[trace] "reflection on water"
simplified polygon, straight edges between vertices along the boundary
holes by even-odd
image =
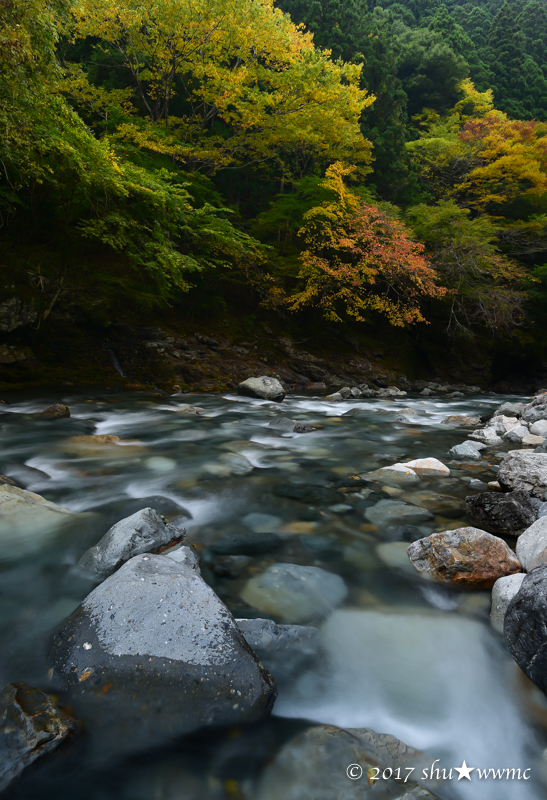
[[[448,448],[466,438],[465,430],[439,425],[448,414],[487,414],[507,398],[489,396],[467,399],[349,400],[334,404],[317,398],[289,397],[281,405],[229,395],[155,397],[143,395],[81,395],[20,400],[1,407],[0,472],[64,510],[37,504],[16,517],[0,516],[0,681],[25,681],[48,690],[46,652],[52,629],[74,609],[89,590],[69,569],[116,521],[147,505],[184,525],[201,555],[203,575],[237,617],[261,616],[240,597],[249,578],[280,562],[316,566],[340,574],[350,591],[344,608],[336,611],[322,624],[323,654],[319,662],[297,676],[279,676],[281,692],[272,720],[237,733],[237,745],[222,732],[208,732],[160,753],[149,753],[125,764],[94,769],[85,758],[85,739],[30,772],[5,795],[26,800],[82,797],[91,800],[187,800],[253,796],[253,782],[263,762],[302,725],[301,719],[388,732],[456,767],[465,761],[484,768],[538,766],[541,734],[534,730],[522,710],[523,701],[515,688],[516,667],[488,622],[488,595],[425,585],[408,567],[404,551],[409,540],[464,523],[464,500],[470,478],[495,479],[489,462],[453,466],[450,478],[423,480],[420,486],[352,487],[346,478],[398,461],[430,456],[446,461]],[[535,785],[452,782],[447,797],[493,800],[540,798],[543,791]],[[275,552],[233,557],[216,556],[211,548],[220,538],[254,532],[275,532],[280,544]],[[283,488],[296,483],[341,489],[338,501],[301,502]],[[278,435],[268,424],[282,414],[317,428],[311,433]],[[52,402],[68,403],[72,418],[48,421],[33,415]],[[427,510],[407,515],[412,524],[397,524],[390,500]],[[369,409],[369,415],[343,416],[353,408]],[[189,402],[202,408],[203,414],[188,413]],[[402,407],[405,411],[406,421],[395,419]]]

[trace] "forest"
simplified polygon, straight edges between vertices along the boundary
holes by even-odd
[[[82,0],[2,0],[0,14],[0,296],[32,310],[33,327],[47,337],[47,318],[59,308],[75,307],[90,326],[106,327],[121,313],[137,314],[142,319],[192,305],[220,319],[226,308],[249,302],[284,321],[306,319],[310,325],[389,326],[478,347],[500,347],[545,358],[545,306],[547,302],[547,3],[542,0],[468,2],[343,0]]]

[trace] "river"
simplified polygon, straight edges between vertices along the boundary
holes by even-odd
[[[87,762],[79,746],[71,745],[32,768],[4,795],[12,800],[214,800],[231,797],[251,798],[257,772],[287,739],[311,721],[347,727],[367,727],[396,736],[452,768],[465,762],[479,768],[531,768],[531,781],[450,781],[443,796],[468,800],[532,800],[545,796],[544,730],[534,721],[547,712],[543,697],[521,678],[501,639],[489,625],[489,593],[458,590],[426,583],[405,560],[403,541],[467,523],[464,500],[470,479],[495,480],[497,457],[471,464],[450,463],[451,477],[422,480],[419,486],[392,488],[369,501],[370,488],[340,494],[340,504],[310,506],[277,492],[281,485],[301,483],[348,488],[348,478],[396,462],[431,456],[448,463],[448,448],[467,439],[466,430],[439,424],[450,414],[486,415],[513,396],[489,395],[450,399],[441,397],[327,402],[318,397],[288,396],[281,405],[230,395],[178,395],[82,393],[13,397],[1,409],[0,473],[78,515],[76,524],[4,532],[0,545],[0,678],[3,684],[23,680],[48,691],[46,652],[53,630],[80,603],[87,589],[71,578],[70,566],[117,521],[147,504],[185,528],[200,553],[203,575],[236,617],[264,617],[240,598],[248,578],[279,562],[316,566],[341,575],[349,590],[348,599],[322,623],[323,658],[289,679],[282,677],[273,719],[232,736],[221,731],[205,732],[187,741],[116,764]],[[227,562],[210,550],[219,538],[244,532],[276,532],[283,542],[276,551]],[[410,528],[397,528],[383,513],[395,499],[427,510]],[[268,423],[282,415],[317,428],[310,433],[279,435]],[[54,401],[69,405],[71,419],[47,420],[35,414]],[[89,435],[117,435],[123,441],[89,444]],[[371,413],[354,417],[343,414],[357,407]],[[204,409],[200,414],[188,413],[187,403]],[[365,512],[376,504],[375,525]],[[406,420],[395,418],[404,409]]]

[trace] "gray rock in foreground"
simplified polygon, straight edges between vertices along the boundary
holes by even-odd
[[[523,572],[499,578],[495,583],[492,589],[491,611],[490,616],[492,625],[498,632],[503,633],[505,615],[510,602],[519,591],[525,576]]]
[[[76,565],[78,570],[99,580],[103,580],[109,576],[125,562],[137,555],[156,551],[160,548],[174,541],[182,541],[185,537],[185,531],[172,525],[165,524],[159,514],[152,508],[145,508],[126,518],[121,520],[111,527],[95,546],[87,550]]]
[[[299,625],[278,625],[270,619],[236,619],[237,624],[251,648],[277,681],[293,678],[300,674],[302,670],[311,665],[319,655],[321,646],[318,628]]]
[[[321,725],[310,728],[284,745],[272,764],[267,767],[262,776],[255,796],[256,800],[369,800],[423,800],[432,800],[436,795],[419,785],[410,781],[397,783],[392,779],[382,779],[369,784],[366,773],[369,767],[400,769],[400,775],[407,777],[408,773],[404,767],[414,768],[412,775],[422,775],[423,755],[395,737],[387,734],[378,734],[370,729],[344,729],[328,725]],[[357,765],[363,769],[363,777],[353,780],[349,779],[346,770],[351,765]]]
[[[466,497],[466,512],[472,521],[482,527],[486,527],[497,532],[517,534],[533,523],[536,518],[536,512],[531,503],[529,493],[519,490],[510,493],[492,492],[484,492]]]
[[[283,622],[296,623],[306,622],[326,616],[344,601],[348,593],[343,579],[339,576],[316,567],[303,566],[287,563],[279,563],[271,566],[264,572],[250,579],[241,593],[241,598],[251,606],[266,614],[270,614]]]
[[[518,592],[511,601],[505,615],[504,626],[504,638],[509,651],[518,665],[533,682],[547,693],[547,565],[536,568],[526,575]]]
[[[523,490],[542,500],[547,489],[547,454],[518,450],[507,453],[501,463],[497,476],[497,480],[504,491]]]
[[[213,591],[192,568],[161,555],[139,555],[132,559],[89,594],[56,634],[50,654],[54,678],[70,690],[70,701],[84,722],[96,749],[102,752],[101,740],[107,736],[110,756],[149,748],[207,725],[234,725],[259,719],[269,713],[276,696],[275,683],[248,645],[228,610]]]
[[[0,793],[4,790],[26,767],[38,758],[55,750],[63,741],[79,732],[82,727],[81,723],[56,707],[50,697],[24,682],[8,684],[0,693]]]
[[[238,385],[237,392],[240,395],[257,398],[265,399],[277,402],[281,402],[285,396],[285,391],[279,380],[265,376],[259,377],[251,377],[242,382]]]
[[[526,572],[530,572],[534,568],[547,563],[547,517],[543,516],[537,520],[521,534],[517,542],[516,550],[517,556],[522,566]]]

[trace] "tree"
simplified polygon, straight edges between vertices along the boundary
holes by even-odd
[[[447,315],[446,325],[449,332],[469,335],[478,328],[485,328],[493,335],[505,334],[523,321],[526,293],[515,287],[528,281],[525,270],[501,252],[498,244],[496,226],[487,216],[472,218],[468,209],[459,208],[453,200],[446,200],[431,206],[421,204],[408,208],[406,217],[415,235],[424,242],[432,264],[442,281],[452,292],[446,296],[442,309]]]
[[[208,171],[262,163],[279,164],[281,173],[288,169],[284,155],[302,147],[309,156],[328,162],[338,157],[355,159],[365,165],[370,159],[370,146],[361,135],[358,124],[361,111],[374,100],[359,85],[360,67],[331,62],[328,54],[315,48],[310,34],[303,33],[269,0],[153,0],[145,5],[138,0],[107,0],[99,5],[91,0],[80,0],[74,9],[76,36],[99,37],[99,46],[117,57],[130,78],[134,92],[132,100],[133,112],[118,128],[118,136],[150,150],[169,153],[189,167]]]
[[[377,207],[363,202],[344,185],[344,177],[352,171],[338,163],[328,168],[324,185],[336,198],[332,201],[326,201],[306,213],[304,226],[300,234],[304,239],[306,247],[301,256],[302,266],[299,276],[305,283],[304,288],[287,299],[293,311],[309,304],[321,308],[326,318],[335,321],[342,321],[341,313],[363,322],[367,312],[374,312],[386,317],[391,324],[398,326],[425,321],[418,304],[425,297],[442,297],[448,290],[437,285],[435,272],[429,267],[422,253],[423,245],[412,241],[402,223]]]

